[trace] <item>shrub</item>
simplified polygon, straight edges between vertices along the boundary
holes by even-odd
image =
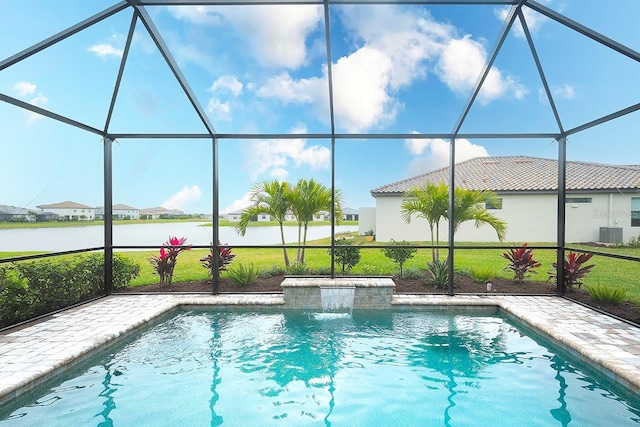
[[[627,290],[620,288],[615,288],[606,286],[606,285],[597,284],[587,286],[587,290],[594,301],[605,303],[614,304],[618,304],[625,299],[627,295]]]
[[[255,283],[258,277],[258,269],[252,263],[247,266],[243,264],[239,264],[234,268],[227,270],[227,275],[236,285],[241,286],[246,286]]]
[[[16,263],[9,269],[3,267],[0,279],[0,304],[3,308],[0,318],[0,324],[8,325],[69,306],[104,293],[104,254],[91,254],[58,261],[42,260]],[[127,287],[130,281],[139,274],[140,266],[122,254],[113,254],[113,284],[115,289]]]
[[[399,269],[400,273],[399,277],[403,279],[403,264],[414,256],[418,248],[406,247],[409,243],[405,241],[397,242],[392,239],[390,243],[399,247],[389,247],[381,249],[381,250],[386,257],[391,259],[399,265]]]
[[[286,271],[283,267],[274,265],[274,266],[263,268],[259,270],[258,275],[259,278],[266,279],[276,276],[283,275],[287,272]]]
[[[324,276],[330,276],[331,274],[331,267],[327,266],[319,266],[321,267],[314,268],[311,272],[313,275]]]
[[[428,268],[428,272],[430,276],[428,279],[428,283],[433,284],[435,288],[441,288],[446,289],[448,286],[448,265],[447,261],[435,260],[427,263]]]
[[[375,276],[380,274],[380,271],[378,267],[373,265],[368,264],[364,264],[362,267],[363,274],[367,276]]]
[[[336,263],[338,263],[341,267],[342,274],[354,267],[361,259],[360,249],[358,247],[354,247],[352,241],[343,238],[335,241],[335,246],[333,249],[333,255]],[[331,256],[331,249],[329,249],[329,253]]]
[[[474,280],[474,282],[480,283],[484,283],[489,282],[497,277],[497,273],[495,270],[488,268],[482,269],[474,269],[469,273],[470,277]]]
[[[405,269],[403,278],[408,279],[419,279],[424,278],[423,273],[420,269],[416,268],[408,268],[406,269]]]
[[[228,265],[232,262],[236,255],[231,253],[231,248],[227,246],[221,246],[220,242],[218,242],[218,271],[222,271],[226,270]],[[211,242],[210,252],[206,255],[200,259],[201,265],[208,270],[209,276],[213,277],[213,271],[215,267],[214,259],[215,248]]]
[[[581,286],[583,282],[582,281],[595,265],[593,264],[584,267],[583,264],[592,258],[593,254],[585,253],[578,254],[570,251],[564,261],[564,270],[563,279],[565,287],[570,290],[575,285]],[[557,279],[557,263],[552,263],[553,270],[549,271],[549,275],[548,280]]]
[[[512,270],[514,274],[514,280],[519,283],[523,282],[528,273],[537,274],[537,272],[533,269],[541,266],[541,263],[533,259],[533,250],[527,247],[526,243],[519,248],[512,248],[507,252],[503,253],[502,257],[510,261],[510,263],[503,270]]]
[[[139,275],[141,266],[134,261],[121,254],[116,254],[113,255],[112,281],[114,289],[122,289],[128,287],[131,280]]]
[[[287,274],[295,276],[300,276],[308,274],[308,267],[303,263],[299,262],[295,262],[291,264],[290,265],[287,270]]]
[[[172,282],[173,272],[176,264],[178,255],[185,250],[189,250],[189,247],[184,247],[187,239],[186,237],[178,238],[170,235],[169,238],[160,249],[158,256],[154,256],[149,260],[155,271],[160,277],[160,286],[169,286]]]
[[[26,320],[34,316],[34,311],[33,297],[28,287],[26,280],[19,278],[15,272],[8,268],[3,267],[0,273],[0,307],[3,307],[0,311],[0,327],[6,326]]]

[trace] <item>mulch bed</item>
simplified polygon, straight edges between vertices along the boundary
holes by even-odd
[[[511,280],[497,278],[492,281],[492,290],[488,291],[485,283],[477,283],[467,276],[460,275],[456,280],[456,286],[454,290],[456,294],[554,295],[556,291],[555,286],[548,283],[527,281],[523,283],[516,283]],[[597,303],[593,301],[587,291],[583,289],[575,289],[566,293],[566,297],[589,306],[640,325],[640,307],[630,302],[623,302],[617,305]],[[219,293],[282,293],[280,285],[285,276],[275,276],[267,279],[260,279],[256,282],[247,286],[238,286],[228,279],[221,279],[219,287]],[[143,286],[116,291],[122,293],[171,292],[212,292],[212,284],[210,280],[177,283],[162,287],[158,284]],[[435,289],[432,285],[426,284],[424,279],[400,279],[393,277],[396,284],[395,294],[447,294],[447,289]]]

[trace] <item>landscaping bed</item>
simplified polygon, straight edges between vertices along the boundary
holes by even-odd
[[[543,282],[526,281],[522,283],[517,283],[511,280],[498,278],[492,280],[491,291],[487,291],[487,285],[483,283],[477,283],[467,276],[461,275],[456,278],[456,286],[454,290],[456,294],[550,295],[556,295],[555,285]],[[623,302],[619,304],[605,304],[594,302],[587,291],[582,289],[575,289],[566,293],[566,297],[621,318],[625,319],[640,325],[640,307],[630,302]],[[264,279],[258,279],[255,283],[245,286],[238,286],[229,279],[220,279],[219,293],[281,293],[282,289],[280,285],[285,277],[280,275]],[[160,292],[212,292],[212,285],[210,280],[176,283],[166,286],[156,284],[124,289],[116,292],[123,293]],[[395,294],[447,294],[447,289],[434,288],[431,284],[426,284],[425,279],[400,279],[393,277],[396,284]]]

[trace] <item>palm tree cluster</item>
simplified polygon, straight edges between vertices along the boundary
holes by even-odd
[[[457,231],[461,223],[471,220],[475,222],[475,226],[479,227],[486,224],[494,228],[500,241],[506,238],[507,226],[504,221],[487,211],[486,204],[498,205],[499,200],[495,192],[471,190],[457,187],[454,190],[454,211],[452,216],[449,212],[449,187],[443,183],[436,184],[428,182],[421,186],[411,189],[405,193],[406,200],[401,204],[401,213],[404,220],[409,224],[413,215],[427,220],[430,230],[432,247],[436,242],[439,244],[439,226],[442,219],[449,220],[453,217],[453,231]],[[439,249],[433,246],[432,251],[432,257],[434,261],[439,261]]]
[[[332,213],[335,224],[339,224],[342,219],[343,205],[341,192],[337,190],[334,192],[329,188],[313,179],[300,179],[295,185],[282,181],[274,180],[257,183],[252,189],[250,199],[252,203],[242,214],[236,230],[240,235],[245,235],[247,227],[254,217],[261,214],[267,214],[279,224],[285,264],[288,269],[290,262],[285,245],[286,244],[283,225],[288,215],[293,215],[298,226],[298,247],[296,255],[296,262],[304,264],[304,248],[306,244],[308,224],[318,212],[325,211]]]

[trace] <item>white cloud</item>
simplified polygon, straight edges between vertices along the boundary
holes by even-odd
[[[291,167],[298,168],[305,167],[313,170],[324,169],[328,168],[330,164],[330,151],[327,147],[319,145],[307,146],[307,140],[301,138],[298,139],[259,140],[251,142],[246,149],[246,168],[251,172],[253,181],[261,175],[265,174],[272,178],[281,179],[285,179],[288,175],[288,169]]]
[[[30,101],[30,104],[39,107],[43,108],[48,102],[48,98],[42,94],[40,92],[37,96]],[[27,116],[27,122],[29,125],[33,124],[44,116],[33,112],[26,112]]]
[[[210,86],[209,91],[213,92],[217,92],[230,93],[234,96],[238,96],[242,94],[243,89],[243,85],[235,76],[229,75],[224,75],[215,80],[211,87]]]
[[[575,95],[575,90],[572,85],[566,84],[562,84],[564,85],[553,87],[552,89],[552,93],[557,96],[561,98],[567,99],[571,99],[575,98],[576,94]]]
[[[104,43],[93,45],[87,49],[96,55],[103,58],[112,57],[116,57],[121,58],[123,54],[123,49],[117,48],[110,44]]]
[[[394,120],[398,111],[402,106],[396,96],[398,90],[426,77],[430,70],[454,92],[467,97],[474,86],[487,60],[487,54],[484,46],[469,35],[458,37],[456,27],[435,21],[428,13],[409,13],[396,6],[364,7],[343,6],[339,15],[347,28],[353,35],[354,42],[361,46],[352,53],[342,57],[333,64],[334,106],[338,128],[351,132],[363,132],[375,127],[381,127]],[[259,96],[275,98],[285,103],[306,103],[318,108],[320,117],[326,117],[328,107],[326,66],[322,76],[295,80],[289,73],[283,73],[271,78],[256,91]],[[486,79],[478,101],[484,104],[506,95],[520,100],[529,92],[515,77],[503,74],[498,68],[493,67]]]
[[[34,94],[37,87],[35,84],[28,82],[23,81],[15,84],[13,87],[14,92],[18,93],[18,95],[23,96]]]
[[[487,54],[483,45],[467,35],[462,38],[450,40],[445,47],[437,65],[436,70],[442,81],[454,91],[462,95],[469,95],[471,90],[475,85],[487,61]],[[522,99],[529,91],[511,76],[505,77],[499,69],[492,67],[485,80],[479,95],[479,101],[484,104],[503,96],[509,94],[518,99]]]
[[[200,199],[202,193],[200,188],[196,185],[182,187],[180,191],[172,195],[172,196],[160,205],[168,209],[178,209],[184,211],[186,206],[192,202]]]
[[[246,192],[241,199],[236,199],[224,209],[223,213],[227,214],[229,213],[243,210],[248,207],[252,204],[251,196],[251,192]]]
[[[100,43],[95,44],[89,47],[88,50],[93,53],[102,58],[106,58],[111,57],[121,58],[124,52],[125,36],[119,33],[114,33],[106,40]]]
[[[529,32],[533,34],[537,32],[538,30],[547,19],[547,18],[535,11],[527,7],[522,7],[522,10]],[[516,18],[512,28],[516,36],[522,38],[526,37],[519,18]],[[510,10],[510,6],[505,8],[501,8],[495,11],[495,15],[500,21],[505,21]]]
[[[313,103],[318,102],[323,90],[326,98],[328,96],[326,75],[324,78],[315,78],[294,80],[288,72],[285,72],[268,79],[264,85],[258,88],[256,92],[258,96],[277,99],[286,104],[291,103]]]
[[[397,101],[389,95],[391,67],[390,58],[382,52],[374,48],[364,47],[350,55],[339,59],[333,67],[334,85],[334,109],[338,125],[350,132],[358,132],[365,131],[375,126],[379,126],[395,118],[398,106]],[[285,103],[306,103],[315,105],[325,112],[320,116],[325,118],[328,107],[328,85],[326,71],[322,78],[315,78],[294,80],[288,73],[283,73],[268,80],[266,84],[257,90],[258,96],[275,98]]]
[[[211,98],[207,104],[206,111],[214,117],[219,120],[223,120],[228,121],[232,120],[231,115],[231,107],[229,102],[222,102],[217,99]]]
[[[340,58],[333,68],[334,76],[334,103],[336,122],[343,128],[350,132],[360,132],[365,131],[375,126],[380,126],[395,118],[398,107],[398,101],[390,95],[392,68],[391,58],[383,52],[373,48],[364,47],[347,57]]]
[[[308,51],[306,44],[306,38],[321,23],[323,16],[321,6],[312,5],[268,5],[270,6],[230,7],[216,7],[196,6],[174,7],[170,9],[174,17],[198,24],[219,25],[226,20],[246,39],[251,51],[251,55],[263,66],[294,69],[306,64]]]
[[[206,110],[209,113],[219,120],[232,121],[231,106],[230,100],[225,102],[220,99],[221,96],[228,95],[235,97],[237,97],[242,94],[243,89],[243,85],[235,76],[229,75],[225,75],[216,79],[208,91],[214,93],[214,95],[208,102]]]
[[[407,172],[408,176],[415,176],[445,166],[449,165],[449,157],[450,143],[442,139],[416,139],[406,139],[405,145],[413,155],[418,156],[409,163]],[[474,144],[466,139],[456,139],[456,163],[478,157],[486,157],[490,155],[483,146]]]

